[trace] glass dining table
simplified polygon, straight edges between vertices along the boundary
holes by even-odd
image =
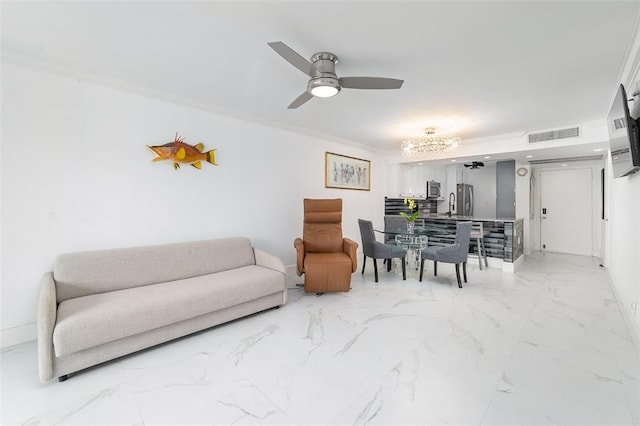
[[[389,226],[382,228],[374,228],[375,231],[384,235],[388,243],[392,243],[391,241],[407,250],[407,255],[406,259],[407,263],[406,268],[408,276],[412,278],[418,278],[420,270],[421,256],[421,251],[429,245],[435,245],[442,246],[452,244],[455,237],[455,233],[445,231],[440,227],[435,227],[425,224],[417,223],[410,232],[406,226],[401,227],[393,226]],[[393,259],[392,265],[396,274],[401,274],[401,259]],[[430,244],[430,237],[434,241]]]
[[[383,229],[375,229],[375,231],[392,237],[397,245],[407,250],[406,263],[406,267],[407,275],[412,278],[418,278],[421,259],[421,251],[428,246],[428,228],[418,226],[413,228],[413,232],[409,232],[406,227],[386,227]],[[392,266],[397,275],[401,273],[401,259],[393,259]]]

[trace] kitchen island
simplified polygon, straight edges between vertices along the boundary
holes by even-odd
[[[456,222],[461,221],[483,222],[483,228],[490,233],[484,237],[488,260],[491,266],[497,267],[501,266],[504,271],[515,272],[516,267],[523,259],[523,218],[493,218],[470,216],[463,216],[440,214],[421,215],[416,222],[416,226],[422,227],[428,236],[428,246],[444,246],[453,244],[455,238]],[[476,240],[470,240],[470,253],[477,253],[477,244]]]

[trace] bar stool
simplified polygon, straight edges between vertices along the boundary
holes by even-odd
[[[486,267],[488,267],[488,263],[486,253],[486,248],[485,244],[484,237],[489,235],[489,231],[483,229],[483,222],[472,222],[472,228],[470,238],[471,239],[476,241],[477,251],[479,263],[480,270],[483,270],[482,260],[484,257],[484,262]]]

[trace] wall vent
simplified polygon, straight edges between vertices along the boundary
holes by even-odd
[[[529,143],[535,143],[567,138],[579,137],[579,127],[572,127],[574,128],[569,128],[542,132],[529,134]]]
[[[550,159],[540,160],[531,160],[528,162],[532,165],[542,164],[561,163],[573,162],[584,161],[588,161],[601,160],[603,157],[603,155],[590,155],[592,156],[574,157],[554,158]]]

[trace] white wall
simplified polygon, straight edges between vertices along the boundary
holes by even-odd
[[[1,342],[4,346],[35,338],[36,308],[41,276],[51,269],[55,255],[64,252],[165,243],[242,235],[249,237],[256,246],[277,254],[288,266],[295,263],[294,238],[302,234],[303,198],[343,198],[343,227],[345,236],[360,241],[356,219],[362,217],[382,223],[386,178],[385,163],[380,156],[363,149],[272,128],[47,72],[4,62],[2,66],[2,86],[1,233]],[[324,189],[324,151],[329,151],[371,160],[371,191]],[[153,155],[145,146],[170,142],[177,131],[189,143],[203,142],[206,149],[215,148],[218,167],[203,163],[201,171],[186,165],[175,172],[169,162],[152,162]]]
[[[611,160],[609,154],[606,164],[607,173],[605,198],[607,202],[605,207],[607,220],[605,224],[606,246],[607,253],[606,262],[613,284],[623,309],[638,342],[640,345],[640,315],[638,308],[640,299],[640,171],[628,177],[613,179],[611,168]],[[640,22],[636,27],[633,41],[629,47],[626,60],[622,68],[620,80],[625,86],[628,93],[632,94],[640,91]],[[631,115],[635,118],[640,117],[640,98],[636,97],[635,103],[630,105]],[[611,101],[614,99],[616,87],[612,92]]]
[[[608,227],[608,249],[607,266],[615,288],[621,300],[622,307],[626,312],[627,316],[632,319],[635,328],[636,336],[640,336],[640,315],[637,310],[640,302],[640,171],[631,176],[614,179],[611,170],[611,160],[609,155],[607,163],[606,206],[606,215]]]

